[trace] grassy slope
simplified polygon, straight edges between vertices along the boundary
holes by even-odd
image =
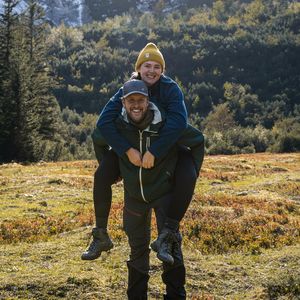
[[[75,210],[89,210],[92,206],[92,195],[93,173],[97,166],[95,161],[46,163],[29,166],[14,164],[0,166],[0,225],[21,220],[28,220],[54,218],[61,216],[70,217],[74,225],[67,231],[57,234],[54,229],[53,234],[38,241],[11,243],[0,242],[0,299],[126,299],[126,285],[127,277],[126,262],[129,252],[126,237],[121,229],[120,209],[118,214],[113,213],[109,224],[116,247],[111,251],[102,255],[99,259],[91,262],[81,261],[80,256],[86,246],[92,225],[80,227],[76,226]],[[205,253],[187,235],[184,239],[183,249],[187,270],[187,287],[188,299],[207,299],[210,293],[216,299],[299,299],[300,277],[299,267],[300,259],[300,244],[283,245],[267,249],[260,247],[254,249],[250,247],[247,251],[230,251],[226,253]],[[287,200],[294,205],[289,214],[289,218],[300,221],[299,207],[300,165],[300,154],[273,155],[267,154],[249,155],[206,157],[201,175],[198,180],[194,198],[183,224],[186,231],[190,213],[198,207],[197,197],[208,199],[213,196],[242,197],[252,197],[263,200],[267,203],[278,203],[278,214],[281,214],[279,202]],[[151,252],[151,278],[149,284],[149,299],[162,299],[164,288],[160,277],[162,265]],[[219,206],[202,203],[201,209],[209,212],[218,210],[232,215],[233,208],[229,206]],[[114,189],[114,203],[122,200],[122,187],[119,183]],[[244,206],[242,215],[260,214],[259,208]],[[19,235],[19,228],[14,228],[12,234]]]

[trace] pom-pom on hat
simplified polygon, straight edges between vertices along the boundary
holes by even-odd
[[[141,51],[135,65],[136,71],[141,64],[147,61],[155,61],[161,64],[162,68],[162,72],[163,72],[165,67],[165,62],[162,53],[158,50],[157,46],[153,43],[148,43]]]
[[[123,98],[125,98],[130,95],[134,93],[137,93],[142,94],[146,96],[148,96],[148,89],[144,82],[141,80],[131,80],[127,82],[126,82],[123,87]]]

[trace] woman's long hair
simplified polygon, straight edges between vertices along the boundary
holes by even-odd
[[[141,80],[141,76],[139,72],[135,71],[131,74],[131,79]]]

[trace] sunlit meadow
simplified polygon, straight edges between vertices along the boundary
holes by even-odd
[[[210,156],[205,159],[189,209],[181,223],[181,231],[183,238],[183,249],[187,271],[186,285],[187,299],[197,300],[236,299],[300,299],[300,154],[271,154],[266,153],[229,156]],[[89,242],[91,229],[94,223],[92,192],[93,184],[93,174],[97,167],[96,161],[74,161],[76,162],[40,163],[32,165],[8,164],[0,166],[0,299],[126,299],[127,272],[126,261],[130,251],[122,228],[123,190],[122,182],[113,187],[113,201],[109,223],[109,231],[115,245],[113,249],[94,261],[83,261],[79,258]],[[154,252],[151,252],[151,266],[149,286],[149,299],[163,299],[164,287],[161,280],[162,267]],[[154,217],[152,221],[153,229],[152,240],[157,237]]]

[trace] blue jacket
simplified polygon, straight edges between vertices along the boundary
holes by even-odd
[[[160,158],[178,139],[187,127],[187,114],[183,98],[183,95],[178,85],[171,79],[163,75],[160,78],[149,90],[149,100],[155,104],[157,104],[165,110],[167,114],[166,120],[159,137],[149,148],[149,152],[157,158]],[[128,142],[118,131],[114,123],[115,120],[122,106],[122,87],[108,102],[102,112],[97,122],[97,127],[106,141],[121,158],[131,147]]]

